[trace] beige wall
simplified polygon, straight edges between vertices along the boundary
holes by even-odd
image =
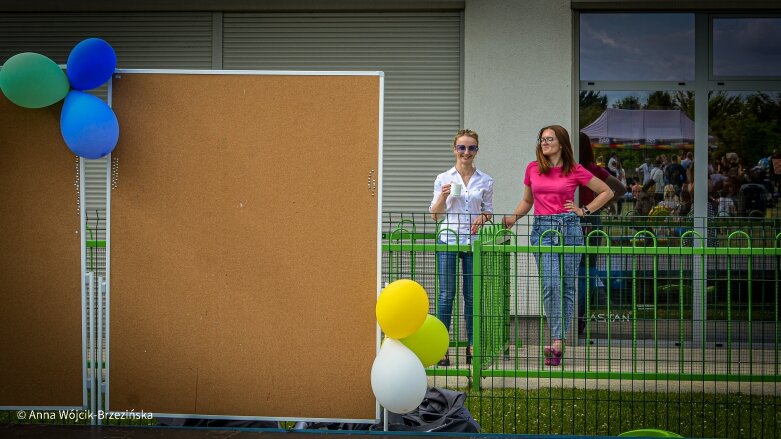
[[[571,132],[573,118],[572,97],[573,78],[572,74],[573,56],[572,13],[569,0],[467,0],[465,10],[464,122],[467,127],[477,130],[481,138],[481,148],[478,166],[496,180],[494,203],[496,213],[510,212],[520,200],[523,174],[527,163],[533,159],[536,134],[543,125],[561,124]]]

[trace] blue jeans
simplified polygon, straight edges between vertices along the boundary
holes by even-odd
[[[439,318],[450,332],[452,312],[458,281],[456,270],[458,258],[462,260],[464,312],[467,336],[469,345],[473,345],[473,254],[469,252],[437,252],[437,256],[439,287],[439,301],[437,313]]]
[[[541,281],[543,303],[552,339],[564,339],[573,316],[574,310],[576,276],[581,255],[574,253],[540,253],[535,254]],[[572,213],[545,215],[535,217],[530,237],[530,245],[551,246],[571,246],[583,244],[583,236],[579,218],[576,214]]]

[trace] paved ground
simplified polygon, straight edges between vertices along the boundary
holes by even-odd
[[[533,389],[543,387],[572,387],[577,388],[667,392],[748,393],[760,395],[781,396],[781,382],[776,382],[779,369],[776,360],[778,353],[772,349],[734,349],[730,351],[723,349],[694,349],[674,347],[640,347],[635,349],[630,346],[610,347],[603,345],[568,347],[565,351],[561,367],[552,367],[543,365],[540,346],[528,345],[519,349],[511,348],[507,355],[494,361],[485,369],[481,384],[481,388],[508,388]],[[610,377],[572,379],[552,377],[537,378],[531,375],[550,370],[572,372],[594,372],[635,373],[631,379],[619,379]],[[431,385],[454,387],[467,387],[470,378],[451,376],[433,376],[428,378]],[[459,363],[444,370],[467,369],[463,349],[457,353],[451,348],[451,361]],[[495,372],[505,373],[515,371],[515,377],[490,376]],[[651,379],[660,374],[669,374],[671,380]],[[748,381],[749,376],[765,376],[760,380]]]

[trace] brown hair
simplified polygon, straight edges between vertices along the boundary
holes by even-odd
[[[590,140],[589,136],[581,131],[579,133],[579,162],[581,165],[585,165],[594,163],[594,158],[593,151]]]
[[[559,125],[552,125],[541,128],[537,136],[536,153],[537,162],[540,174],[547,174],[553,165],[547,157],[543,156],[540,139],[543,132],[548,129],[553,131],[562,148],[562,162],[563,160],[562,171],[563,175],[568,175],[574,170],[575,164],[573,151],[568,132],[565,128]]]
[[[467,128],[463,128],[458,131],[455,135],[453,139],[452,147],[455,148],[457,140],[459,137],[466,136],[473,137],[476,142],[479,146],[479,141],[478,134],[477,132]]]

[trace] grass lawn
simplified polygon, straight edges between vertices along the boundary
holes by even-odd
[[[642,428],[655,428],[674,432],[686,437],[731,438],[781,438],[781,395],[771,396],[731,394],[627,392],[555,388],[528,391],[513,389],[484,390],[478,394],[467,392],[466,406],[481,427],[483,433],[518,434],[614,436],[627,431]],[[17,419],[16,411],[0,411],[0,424],[12,423],[87,424],[89,421],[34,421]],[[155,420],[126,420],[122,421],[104,421],[104,425],[155,425]],[[292,422],[282,423],[283,428],[292,428]]]
[[[470,394],[467,400],[467,407],[486,433],[525,434],[553,434],[614,436],[627,431],[642,428],[654,428],[675,432],[685,437],[754,438],[776,438],[781,436],[781,395],[767,396],[732,394],[625,392],[556,388],[526,391],[517,389],[486,390],[478,394]]]

